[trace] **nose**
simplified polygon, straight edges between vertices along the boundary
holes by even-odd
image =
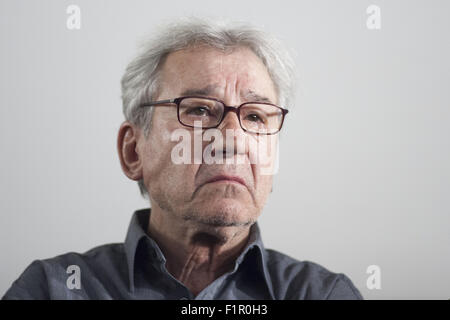
[[[227,156],[228,158],[228,153],[230,150],[234,150],[233,154],[240,155],[246,155],[247,145],[248,141],[245,133],[240,124],[238,116],[238,109],[234,107],[225,107],[225,114],[223,120],[218,128],[221,131],[224,138],[223,143],[223,150],[226,150]],[[231,145],[227,144],[231,143]]]
[[[224,112],[225,112],[224,118],[223,119],[218,129],[223,131],[224,129],[242,130],[239,120],[238,115],[237,108],[233,107],[226,107]]]

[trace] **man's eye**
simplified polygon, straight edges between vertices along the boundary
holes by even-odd
[[[248,120],[254,122],[265,122],[256,114],[248,114],[245,118],[245,120]]]
[[[200,107],[192,107],[186,112],[190,115],[201,116],[206,116],[210,115],[210,112],[208,108],[206,107],[198,106]]]

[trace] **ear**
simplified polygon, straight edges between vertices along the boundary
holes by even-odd
[[[131,179],[137,181],[142,178],[142,159],[139,153],[137,148],[139,139],[141,137],[141,133],[140,129],[131,124],[129,121],[126,121],[121,124],[118,135],[117,144],[117,148],[122,169],[126,176]]]

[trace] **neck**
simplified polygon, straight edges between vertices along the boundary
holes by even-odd
[[[169,214],[153,208],[148,226],[148,232],[157,243],[161,249],[166,259],[166,268],[171,274],[188,288],[196,295],[216,279],[233,268],[236,259],[242,251],[247,243],[248,239],[250,226],[228,227],[206,226],[200,223],[193,221],[186,221],[180,218],[173,217]]]

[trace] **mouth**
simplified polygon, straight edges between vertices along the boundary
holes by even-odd
[[[208,180],[205,184],[212,183],[235,183],[240,184],[244,186],[246,186],[246,185],[245,181],[241,178],[236,176],[218,175]]]

